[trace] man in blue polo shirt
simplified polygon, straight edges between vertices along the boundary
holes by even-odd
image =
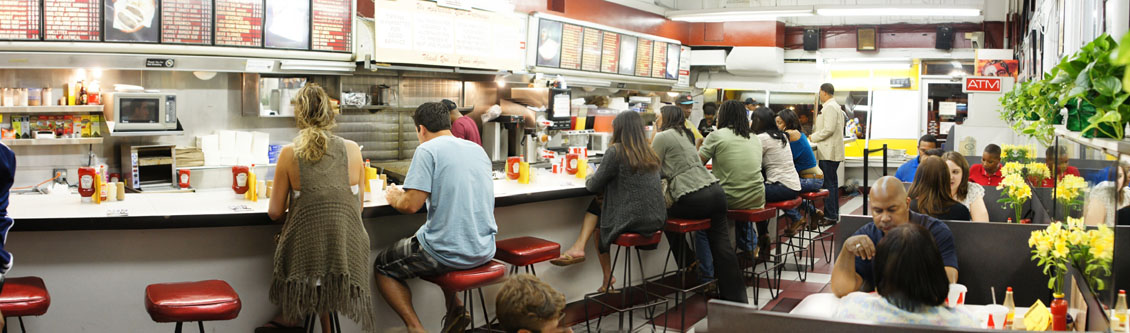
[[[934,218],[909,211],[909,198],[902,183],[894,177],[886,176],[877,180],[871,189],[871,212],[874,222],[866,224],[845,240],[843,247],[835,262],[830,283],[831,290],[838,298],[854,291],[872,291],[875,285],[872,262],[878,244],[886,232],[898,226],[908,223],[920,224],[930,231],[942,256],[945,271],[950,283],[956,283],[958,276],[957,255],[952,233],[946,224]]]
[[[896,172],[895,177],[902,181],[908,183],[913,182],[919,162],[928,150],[937,149],[939,146],[936,138],[934,135],[926,134],[921,137],[918,142],[918,156],[914,159],[906,162],[899,167]]]

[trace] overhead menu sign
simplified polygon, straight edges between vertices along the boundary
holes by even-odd
[[[582,51],[583,28],[576,25],[564,24],[562,33],[561,68],[578,70],[581,69]]]
[[[420,64],[491,69],[521,69],[525,53],[526,26],[520,18],[510,13],[498,13],[475,10],[470,11],[441,7],[434,2],[414,1],[375,0],[374,37],[374,60],[379,62]],[[549,47],[544,58],[537,61],[560,62],[560,29],[557,34],[546,39],[546,45],[557,43],[556,47]],[[541,53],[541,47],[534,43],[531,48]]]
[[[668,43],[660,42],[653,42],[653,53],[651,69],[651,76],[657,78],[664,78],[664,74],[666,61],[667,47]]]
[[[310,26],[306,24],[298,24],[298,22],[310,22],[310,2],[302,0],[266,0],[266,10],[264,30],[264,46],[270,48],[299,49],[310,49]]]
[[[675,79],[679,78],[680,73],[679,69],[680,63],[681,48],[679,44],[669,43],[667,47],[666,59],[664,73],[664,79]]]
[[[650,76],[652,63],[653,41],[647,39],[639,38],[637,47],[636,66],[635,76]]]
[[[213,9],[211,0],[161,0],[161,42],[177,44],[197,44],[208,45],[212,43],[212,23]]]
[[[603,39],[603,33],[601,30],[593,28],[584,28],[582,47],[582,70],[596,72],[600,71],[601,60]]]
[[[157,43],[159,39],[158,13],[156,0],[107,0],[103,2],[103,20],[104,41],[151,43]]]
[[[529,29],[537,29],[537,33],[529,35],[530,43],[537,43],[536,52],[531,52],[528,59],[532,65],[539,67],[615,74],[671,80],[677,80],[679,76],[679,68],[682,52],[680,44],[663,38],[625,32],[614,32],[615,28],[604,28],[565,18],[557,18],[549,15],[537,14],[531,17]]]
[[[215,0],[215,44],[223,46],[239,46],[258,47],[263,45],[263,32],[264,6],[262,0]]]
[[[312,49],[318,51],[352,52],[352,0],[312,0]]]
[[[4,0],[0,2],[0,40],[38,40],[40,33],[40,12],[39,1],[35,0]]]
[[[44,39],[51,41],[99,41],[101,34],[101,1],[97,0],[44,0]]]
[[[601,62],[601,72],[608,73],[618,73],[618,61],[620,54],[619,48],[620,46],[620,35],[615,33],[605,31],[603,34],[603,46]]]

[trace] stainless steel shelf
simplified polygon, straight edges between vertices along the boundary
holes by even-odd
[[[105,122],[109,131],[108,130],[109,136],[123,137],[128,136],[179,136],[184,134],[184,130],[178,119],[177,130],[158,130],[136,131],[115,131],[116,122],[110,121]]]
[[[59,145],[74,145],[97,144],[103,144],[103,138],[99,137],[97,138],[64,138],[56,139],[52,138],[42,139],[4,139],[0,141],[9,146],[16,146]]]
[[[197,170],[220,169],[230,169],[235,165],[221,165],[219,166],[201,166],[183,167],[179,167],[176,169]],[[255,164],[255,168],[265,167],[269,168],[274,166],[277,164],[271,163],[269,164]]]
[[[89,113],[102,112],[104,106],[100,105],[82,105],[80,106],[29,106],[7,107],[0,107],[0,113],[17,114],[54,114]]]

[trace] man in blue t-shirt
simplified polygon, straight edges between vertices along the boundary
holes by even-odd
[[[374,265],[378,288],[391,308],[398,313],[410,331],[425,331],[413,308],[409,289],[404,281],[416,277],[434,276],[453,271],[474,268],[490,262],[495,253],[495,237],[497,226],[493,216],[494,204],[493,182],[491,177],[492,165],[484,150],[475,143],[457,138],[452,135],[448,108],[440,103],[426,103],[417,108],[413,116],[420,144],[415,151],[403,188],[390,186],[385,195],[390,206],[405,214],[413,214],[427,204],[427,220],[413,236],[401,240],[377,253]],[[448,312],[444,319],[442,332],[461,331],[472,322],[462,303],[451,290],[444,290]]]
[[[934,218],[912,212],[909,208],[910,200],[902,183],[894,177],[886,176],[877,180],[870,192],[873,222],[863,226],[843,242],[843,247],[835,262],[830,283],[831,290],[838,298],[854,291],[872,291],[875,285],[872,260],[875,254],[875,245],[879,243],[886,231],[907,223],[914,223],[922,225],[930,231],[941,254],[949,283],[956,283],[958,276],[957,255],[952,233],[946,224]]]
[[[927,151],[938,148],[939,146],[936,138],[934,135],[926,134],[921,137],[918,142],[918,155],[916,158],[906,162],[899,167],[896,172],[895,177],[904,182],[910,183],[914,181],[917,168],[922,158],[927,155]]]

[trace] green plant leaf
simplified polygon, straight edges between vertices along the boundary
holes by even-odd
[[[1117,49],[1116,54],[1113,61],[1115,64],[1124,65],[1130,64],[1130,35],[1128,35],[1123,37],[1122,41]]]
[[[1107,96],[1114,96],[1118,92],[1122,90],[1122,85],[1121,81],[1114,77],[1110,76],[1106,76],[1098,78],[1092,80],[1094,88],[1100,93]]]

